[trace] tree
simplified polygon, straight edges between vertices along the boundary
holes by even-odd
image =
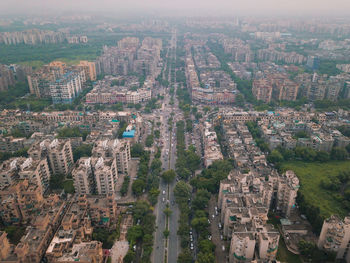
[[[160,159],[157,158],[153,160],[151,164],[151,170],[153,170],[153,171],[157,169],[160,169],[162,165],[162,163]]]
[[[135,225],[131,227],[130,227],[127,232],[127,237],[128,241],[132,244],[135,244],[137,240],[139,240],[143,235],[143,230],[141,225]]]
[[[170,233],[170,231],[166,229],[166,230],[163,231],[163,235],[165,238],[169,238],[168,237]]]
[[[131,263],[135,261],[136,257],[136,256],[135,252],[130,249],[129,249],[123,260],[123,262],[127,263]]]
[[[310,258],[312,255],[315,248],[315,245],[313,243],[306,241],[302,239],[302,240],[299,241],[298,246],[300,253],[304,256],[308,258]]]
[[[134,157],[140,157],[143,153],[144,150],[142,144],[137,143],[135,144],[131,147],[131,156]]]
[[[197,256],[197,258],[196,263],[214,263],[215,261],[215,257],[213,253],[206,253],[200,252]]]
[[[82,157],[90,157],[92,152],[92,145],[88,144],[82,144],[73,150],[73,151],[74,163]]]
[[[193,259],[190,251],[188,248],[186,248],[181,251],[183,252],[179,254],[177,261],[179,263],[192,263]]]
[[[160,138],[160,131],[159,130],[155,130],[154,132],[154,136],[158,139]]]
[[[163,180],[167,183],[170,183],[175,179],[176,175],[175,171],[173,170],[169,170],[165,171],[162,175]]]
[[[140,179],[136,179],[133,183],[132,186],[132,190],[134,194],[134,195],[139,196],[142,194],[146,186],[146,184],[144,180]]]
[[[344,160],[348,158],[348,155],[347,151],[343,148],[337,147],[333,147],[333,148],[331,152],[331,158],[334,160]]]
[[[165,217],[169,217],[172,213],[172,210],[168,207],[166,207],[163,212],[165,212],[163,213],[167,216]]]
[[[205,209],[208,205],[209,200],[211,195],[210,194],[207,190],[203,189],[199,189],[196,194],[194,199],[192,203],[193,208],[196,210],[198,209],[199,210]]]
[[[177,203],[183,203],[187,202],[190,197],[191,197],[192,187],[188,184],[183,181],[179,181],[176,185],[174,189],[174,194]]]
[[[120,192],[122,196],[126,196],[126,195],[128,191],[130,180],[130,176],[125,176],[124,179],[122,186],[120,190]]]
[[[283,161],[283,157],[281,153],[277,150],[276,149],[272,151],[268,156],[268,159],[267,157],[268,162],[277,164],[278,163],[279,163]]]
[[[326,162],[330,160],[330,156],[328,152],[324,151],[319,151],[316,153],[316,157],[315,159],[320,162]]]
[[[136,104],[134,105],[136,110],[140,110],[142,106],[142,105],[138,103],[139,104]]]
[[[207,239],[204,239],[199,242],[199,250],[204,253],[213,253],[215,250],[215,246],[212,241],[211,241]]]
[[[207,217],[196,217],[191,221],[191,225],[195,228],[198,233],[200,233],[206,230],[207,230],[208,226],[209,226],[208,219]]]
[[[154,138],[153,135],[148,135],[146,139],[145,145],[147,146],[145,147],[151,147],[152,146],[154,142]]]

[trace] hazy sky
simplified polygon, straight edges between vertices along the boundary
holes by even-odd
[[[210,11],[212,15],[216,12],[231,14],[236,14],[242,12],[255,14],[280,13],[293,15],[306,14],[329,14],[333,15],[340,14],[350,14],[350,0],[0,0],[0,11],[2,14],[11,13],[44,13],[50,11],[60,11],[67,10],[75,12],[84,11],[100,11],[115,12],[136,11],[138,12],[143,11],[148,12],[157,11],[178,12],[181,10],[186,12],[186,14],[193,12],[198,14],[198,10],[203,10]]]

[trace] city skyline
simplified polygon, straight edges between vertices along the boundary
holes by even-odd
[[[168,0],[151,0],[147,1],[133,0],[126,2],[119,0],[104,0],[100,1],[92,0],[88,0],[84,1],[80,0],[71,1],[65,0],[60,1],[56,0],[47,1],[41,0],[24,1],[20,0],[15,2],[8,0],[3,0],[0,4],[0,13],[5,14],[14,14],[18,13],[23,14],[40,14],[44,15],[48,13],[63,11],[96,12],[96,13],[105,12],[110,14],[133,15],[142,14],[144,15],[158,13],[162,15],[173,15],[177,16],[188,15],[200,16],[203,15],[251,15],[267,15],[271,14],[278,15],[298,16],[305,15],[327,15],[331,16],[338,15],[345,15],[350,13],[350,2],[345,0],[337,0],[333,1],[325,0],[310,0],[306,2],[301,0],[289,1],[267,0],[260,1],[256,0],[248,0],[243,2],[236,0],[231,1],[227,0],[209,1],[189,0],[191,1],[180,0],[175,2]]]

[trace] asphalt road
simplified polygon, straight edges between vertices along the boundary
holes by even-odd
[[[175,202],[173,191],[177,181],[172,182],[169,186],[161,181],[160,186],[160,193],[157,204],[155,208],[157,229],[155,235],[155,242],[152,262],[157,263],[165,263],[165,252],[167,249],[168,253],[167,262],[172,263],[176,263],[180,246],[177,234],[179,214],[179,210]],[[163,166],[163,170],[174,169],[175,171],[176,155],[176,131],[176,122],[179,118],[178,113],[179,113],[178,104],[175,94],[174,97],[175,105],[169,105],[170,97],[166,90],[163,107],[159,112],[161,119],[161,138],[163,139],[164,145],[161,156]],[[163,212],[168,202],[172,213],[169,219],[169,229],[168,246],[166,249],[163,233],[166,227],[166,217]],[[171,42],[171,48],[173,48],[173,52],[170,56],[175,56],[176,44],[176,32],[173,32],[173,36]],[[171,115],[171,111],[175,113],[172,131],[169,131],[168,120]],[[171,79],[169,74],[169,80]]]

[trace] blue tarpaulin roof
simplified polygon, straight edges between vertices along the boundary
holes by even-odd
[[[129,131],[124,131],[123,134],[123,138],[133,138],[135,134],[135,130],[131,130]]]

